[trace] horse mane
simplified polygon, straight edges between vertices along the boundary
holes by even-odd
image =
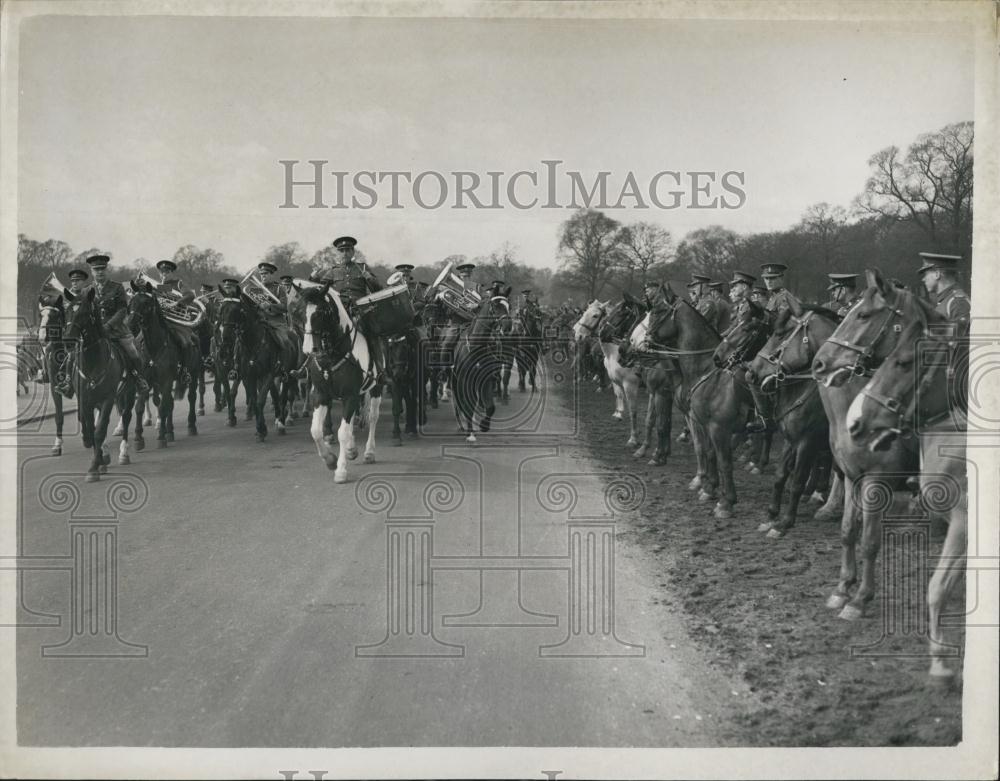
[[[681,299],[682,303],[688,307],[698,318],[708,332],[721,340],[721,336],[714,326],[706,319],[688,299]]]
[[[838,313],[823,306],[806,303],[800,303],[801,309],[805,312],[812,312],[835,322],[839,322],[843,319]]]

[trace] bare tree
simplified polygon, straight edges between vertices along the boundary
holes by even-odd
[[[935,247],[953,249],[967,255],[971,247],[974,127],[972,122],[961,122],[920,136],[904,155],[897,146],[887,147],[871,157],[868,162],[872,170],[863,192],[856,200],[856,206],[860,211],[904,221],[912,221],[922,229]]]
[[[631,288],[634,277],[638,273],[640,287],[644,284],[649,275],[656,272],[673,258],[673,242],[670,232],[655,224],[647,222],[640,222],[623,227],[619,232],[618,241],[624,264],[628,274],[627,288]]]
[[[808,241],[818,251],[825,268],[831,268],[839,255],[843,243],[847,217],[846,209],[839,206],[832,206],[828,203],[822,202],[808,208],[797,226],[793,229],[805,235]]]
[[[581,209],[562,225],[560,231],[559,251],[563,256],[563,269],[571,273],[578,280],[590,299],[597,297],[614,272],[623,263],[619,237],[620,223],[599,211],[588,209]]]
[[[676,258],[681,270],[703,274],[719,280],[734,270],[738,265],[740,238],[736,233],[719,225],[713,225],[706,228],[696,230],[689,233],[677,248]]]

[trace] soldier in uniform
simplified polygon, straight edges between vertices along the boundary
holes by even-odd
[[[143,363],[134,342],[134,338],[126,326],[127,304],[124,288],[120,283],[107,278],[107,269],[110,259],[108,255],[95,255],[88,258],[86,262],[91,268],[94,279],[93,287],[95,294],[94,305],[106,336],[110,340],[118,343],[126,363],[126,370],[132,375],[138,391],[145,392],[149,389],[142,375]],[[55,389],[64,395],[71,395],[72,374],[68,372],[61,383]]]
[[[501,280],[494,280],[491,285],[489,289],[489,296],[495,297],[502,296],[504,290],[506,286],[505,282]]]
[[[788,267],[780,263],[770,263],[761,265],[761,275],[769,298],[764,306],[769,321],[773,326],[783,311],[789,309],[792,301],[799,302],[796,297],[784,287],[784,274]],[[749,385],[756,404],[757,418],[747,425],[747,432],[752,433],[773,432],[776,428],[773,418],[773,402],[771,396],[760,391],[757,385]]]
[[[689,298],[691,305],[697,307],[700,300],[701,282],[694,280],[686,284],[689,292]]]
[[[962,260],[961,256],[946,255],[931,253],[920,253],[922,264],[918,271],[922,282],[937,311],[951,322],[959,324],[958,335],[963,337],[968,335],[970,327],[971,303],[969,295],[958,284],[957,264]]]
[[[70,399],[75,391],[71,380],[75,365],[73,350],[65,350],[63,360],[56,374],[54,389]],[[84,291],[86,287],[86,282],[89,278],[87,271],[81,268],[75,268],[68,273],[69,285],[69,290],[75,297]],[[43,361],[42,369],[43,375],[46,370],[46,362]]]
[[[472,274],[476,267],[475,264],[467,262],[456,266],[455,269],[462,281],[465,288],[481,295],[481,286],[472,279]]]
[[[334,240],[334,246],[341,254],[341,265],[313,274],[311,280],[322,282],[330,282],[332,287],[338,292],[342,302],[353,315],[353,305],[356,300],[382,289],[382,285],[374,274],[370,271],[365,263],[359,263],[354,260],[357,240],[350,236],[342,236]],[[380,374],[385,373],[382,345],[380,339],[365,333],[369,345],[373,361]]]
[[[709,283],[710,297],[715,303],[718,310],[716,329],[720,334],[728,330],[731,324],[732,312],[732,308],[723,291],[725,284],[723,281]]]
[[[822,304],[823,307],[835,313],[842,318],[853,305],[856,299],[856,292],[857,274],[831,273],[828,276],[830,283],[827,288],[831,295],[831,299]]]
[[[732,305],[731,312],[731,322],[736,322],[740,320],[748,303],[752,300],[752,290],[757,277],[737,269],[729,283],[729,298]]]
[[[722,313],[715,298],[709,292],[710,277],[702,274],[695,273],[689,286],[694,285],[692,289],[696,297],[693,302],[696,309],[714,329],[719,330],[719,321]]]
[[[197,329],[198,333],[203,365],[208,369],[213,368],[211,352],[211,342],[217,310],[215,285],[207,283],[201,283],[198,298],[204,306],[206,311],[205,322]]]
[[[156,268],[160,276],[160,284],[157,288],[162,291],[174,293],[178,299],[185,291],[185,287],[180,277],[176,275],[177,268],[177,264],[170,260],[162,260],[156,263]]]

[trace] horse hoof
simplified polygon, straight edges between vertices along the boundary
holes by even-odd
[[[298,416],[289,415],[284,422],[284,425],[287,427],[293,425],[294,418]]]
[[[814,520],[822,522],[832,522],[840,519],[840,515],[823,509],[822,508],[814,514]]]
[[[698,495],[697,500],[700,502],[706,502],[712,498],[705,490],[701,490]]]
[[[486,433],[490,431],[491,425],[489,422],[481,422],[479,428],[482,433]]]
[[[474,444],[478,441],[474,434],[470,434],[470,435],[466,437],[466,442],[470,444]]]
[[[234,427],[238,424],[236,418],[229,418],[227,421],[227,426],[230,427]]]
[[[753,468],[749,470],[751,474],[755,475],[759,475],[762,473],[760,468],[756,466],[753,467]]]
[[[938,659],[932,659],[931,667],[928,673],[930,684],[938,686],[948,686],[952,684],[955,679],[955,672],[944,665],[942,661]]]
[[[143,424],[144,426],[148,427],[152,425],[152,418],[148,417],[144,419]]]
[[[357,448],[350,448],[347,452],[347,458],[350,460],[355,460],[358,456],[358,452]]]
[[[717,505],[713,512],[715,518],[722,519],[727,519],[732,518],[732,512],[728,509]]]
[[[417,440],[419,437],[418,432],[414,431],[411,431],[407,432],[407,437],[412,440]]]
[[[175,441],[175,437],[173,432],[169,430],[166,434],[166,440],[169,442],[173,442]]]
[[[667,463],[667,459],[663,457],[655,457],[647,460],[647,465],[654,466],[662,466]]]
[[[333,471],[337,469],[337,458],[324,458],[325,465],[329,470]]]
[[[826,601],[825,605],[828,609],[835,610],[840,610],[847,604],[848,596],[836,593],[830,595]]]
[[[839,614],[839,618],[849,621],[855,621],[861,619],[864,615],[863,611],[852,604],[848,603],[843,608]]]
[[[617,413],[613,413],[611,417],[614,419],[618,420],[622,420],[622,416],[621,414],[616,412]]]
[[[687,486],[687,490],[692,491],[696,490],[700,487],[700,483],[697,478],[693,478]]]
[[[822,505],[826,503],[826,499],[820,492],[816,491],[809,497],[809,502]]]
[[[773,526],[769,523],[763,522],[758,525],[757,530],[758,532],[765,533],[770,531]]]
[[[197,426],[189,426],[187,430],[188,435],[190,436],[194,436],[198,435],[198,431],[196,427]]]
[[[363,463],[368,464],[375,464],[376,460],[374,453],[366,453],[363,459]]]
[[[400,436],[395,433],[392,437],[392,445],[395,447],[402,447],[402,440]]]
[[[56,448],[52,448],[51,453],[52,456],[61,456],[63,450],[59,447],[54,447]]]
[[[256,433],[255,436],[255,442],[260,443],[266,442],[265,441],[266,437],[265,436],[260,434],[261,433]]]
[[[779,515],[779,511],[777,508],[769,507],[767,511],[768,518],[772,521],[777,519]]]
[[[121,437],[123,433],[123,429],[121,425],[120,425],[116,427],[112,433],[112,437]]]
[[[638,445],[638,441],[633,438],[629,438],[626,443],[626,447],[634,447]]]
[[[158,439],[157,442],[157,448],[159,449],[163,449],[167,447],[167,441],[164,439]]]
[[[223,406],[221,404],[217,403],[214,406],[214,412],[220,412],[223,410]]]
[[[88,472],[86,479],[86,482],[90,483],[94,482],[98,482],[100,479],[99,474],[94,472]]]
[[[767,532],[766,536],[770,539],[779,539],[784,537],[785,533],[774,527],[773,527]]]
[[[124,455],[119,457],[118,465],[128,465],[132,462],[128,455]]]
[[[335,471],[334,478],[334,482],[338,484],[342,484],[347,482],[347,474],[346,470],[342,471]]]
[[[287,434],[286,433],[286,429],[283,425],[279,425],[277,428],[277,432],[279,436]]]
[[[136,450],[140,451],[144,450],[145,446],[145,442],[143,438],[138,437],[133,440],[133,444]]]
[[[108,471],[108,466],[102,463],[99,467],[99,473],[102,474],[106,474]]]
[[[206,414],[205,409],[204,407],[200,407],[197,412],[198,416],[203,416]]]

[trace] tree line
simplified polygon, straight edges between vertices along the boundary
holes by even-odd
[[[625,291],[638,294],[647,279],[683,283],[695,272],[726,281],[737,268],[757,275],[763,263],[782,263],[788,266],[787,282],[801,297],[823,300],[829,272],[859,272],[874,265],[908,285],[916,282],[917,252],[934,251],[962,255],[965,273],[970,267],[972,228],[973,122],[961,122],[921,135],[904,151],[891,145],[868,158],[869,177],[849,208],[822,202],[808,207],[798,222],[786,230],[740,234],[720,225],[693,230],[676,243],[670,231],[651,222],[622,223],[597,210],[580,209],[558,228],[557,269],[531,267],[518,259],[518,247],[510,242],[480,256],[450,255],[431,265],[416,266],[415,277],[429,283],[447,263],[475,262],[474,278],[485,286],[502,279],[516,291],[531,287],[543,305],[555,307],[567,300],[580,304],[598,297],[613,297]],[[58,239],[38,241],[20,233],[18,247],[18,313],[33,322],[38,289],[52,271],[66,284],[66,272],[94,254],[105,253],[117,261],[109,268],[110,276],[123,282],[141,272],[154,273],[155,262],[140,257],[124,263],[109,250],[93,247],[79,253]],[[225,277],[242,277],[218,250],[181,245],[172,257],[182,278],[190,285],[216,284]],[[296,240],[270,247],[260,259],[274,263],[281,273],[304,278],[339,261],[339,254],[332,243],[310,254]],[[383,281],[394,271],[393,266],[357,252]]]

